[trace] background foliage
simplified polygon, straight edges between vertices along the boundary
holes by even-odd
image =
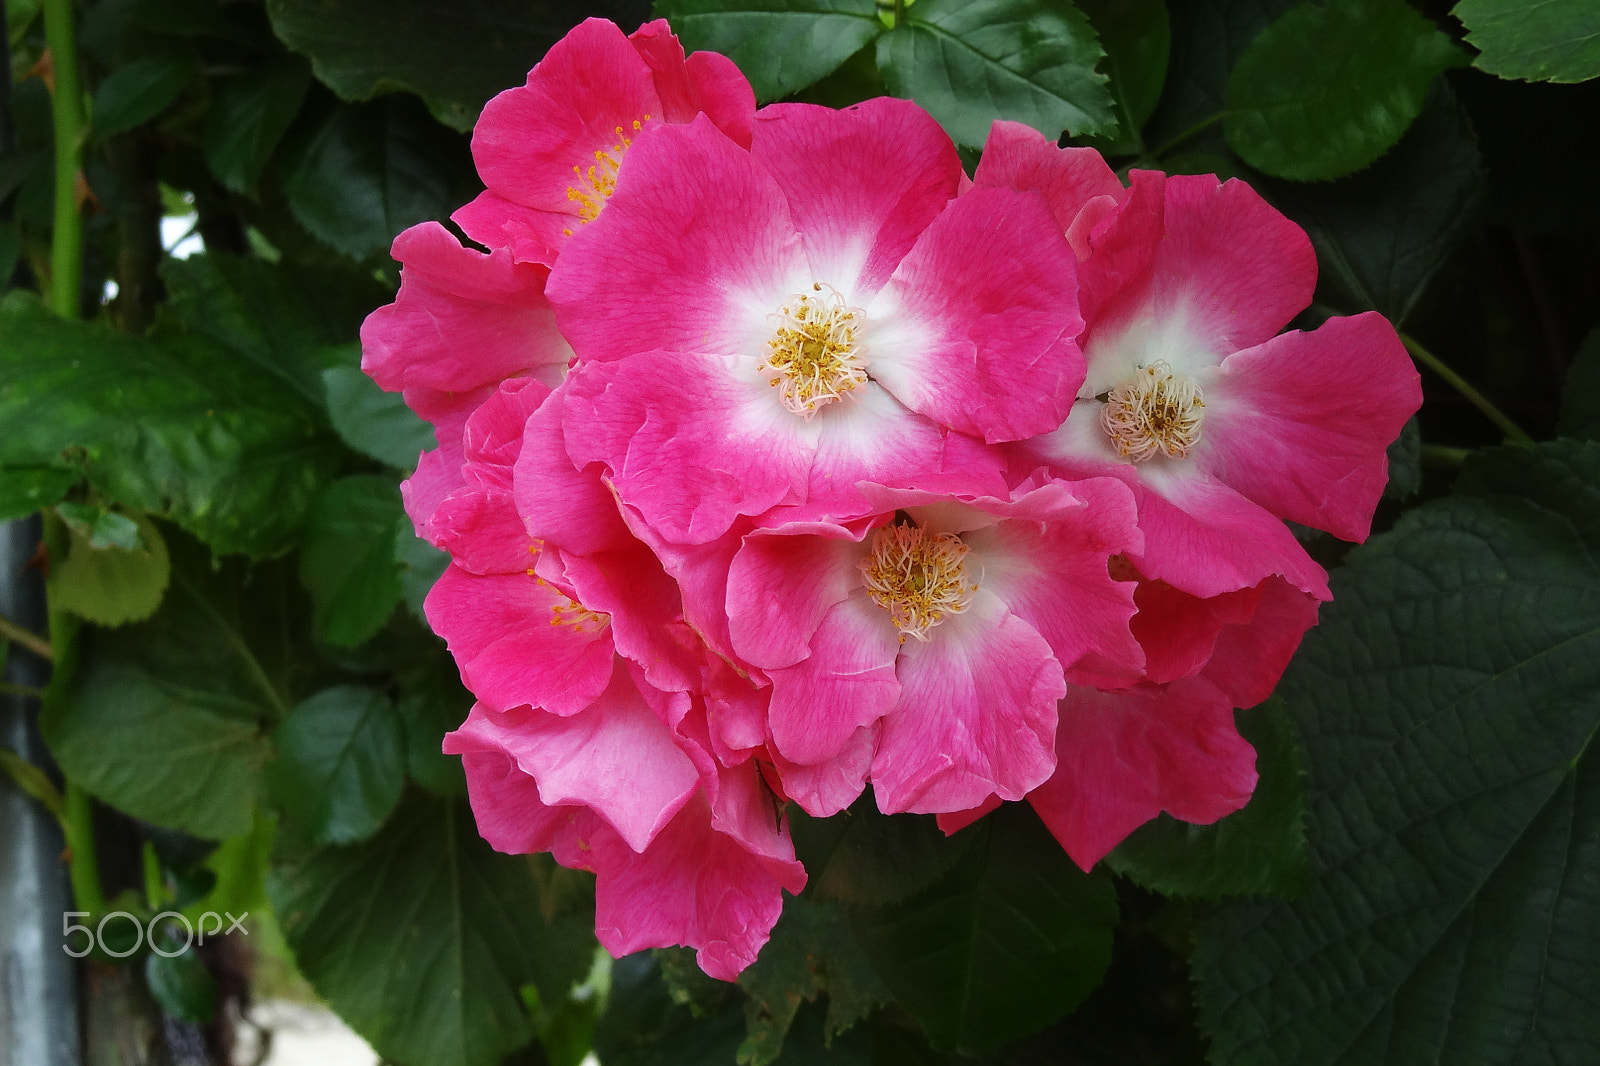
[[[811,882],[737,986],[710,981],[678,950],[597,962],[588,877],[486,848],[473,829],[459,765],[437,749],[469,704],[442,646],[420,623],[420,600],[445,560],[411,535],[395,489],[430,433],[358,371],[357,327],[397,286],[388,243],[407,224],[445,216],[477,190],[467,139],[478,109],[585,15],[633,26],[652,14],[643,1],[491,0],[7,0],[10,65],[0,149],[0,519],[43,512],[54,671],[40,719],[59,779],[2,752],[0,765],[63,818],[81,910],[249,910],[312,987],[390,1061],[425,1066],[577,1062],[592,1048],[607,1066],[709,1063],[1581,1064],[1600,1046],[1600,673],[1600,198],[1600,10],[1589,0],[1325,0],[896,0],[658,0],[684,42],[734,57],[760,96],[841,105],[886,92],[921,102],[974,158],[995,116],[1102,149],[1114,165],[1245,177],[1313,236],[1322,270],[1316,303],[1300,325],[1373,307],[1392,318],[1425,371],[1427,403],[1391,453],[1391,485],[1372,540],[1358,549],[1307,533],[1336,591],[1272,701],[1239,717],[1260,755],[1261,785],[1248,808],[1210,828],[1157,819],[1084,876],[1022,806],[945,839],[927,818],[878,816],[869,800],[827,822],[790,814]],[[228,999],[249,998],[248,964],[219,950],[169,961],[143,951],[114,971],[223,1061]],[[187,228],[205,250],[170,255]]]

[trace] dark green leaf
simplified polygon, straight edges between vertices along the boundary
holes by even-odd
[[[21,229],[14,221],[4,220],[0,222],[0,289],[8,285],[21,255],[22,247]],[[0,200],[10,193],[8,189],[0,193]]]
[[[470,196],[471,163],[463,141],[443,129],[409,98],[392,97],[369,104],[346,104],[335,107],[284,150],[283,189],[295,218],[317,238],[345,255],[361,260],[387,251],[395,235],[413,223],[445,216]]]
[[[127,515],[96,504],[66,502],[56,506],[56,512],[70,530],[86,540],[92,549],[112,547],[133,550],[147,546],[140,535],[139,524]]]
[[[213,572],[203,550],[183,541],[173,542],[172,582],[160,611],[148,622],[111,631],[87,631],[83,639],[82,665],[61,697],[47,701],[40,728],[63,772],[92,793],[135,817],[204,838],[223,839],[249,830],[264,763],[270,752],[265,726],[285,711],[282,695],[254,649],[254,628],[274,625],[265,602],[273,599],[266,572],[252,575],[236,565]]]
[[[883,32],[884,26],[878,17],[874,0],[656,0],[656,13],[667,19],[689,49],[716,51],[731,57],[750,80],[758,100],[763,102],[794,93],[833,72],[846,60]]]
[[[70,467],[48,466],[29,467],[18,466],[0,468],[0,522],[24,517],[61,500],[80,479],[80,472]]]
[[[42,0],[10,0],[5,6],[6,28],[9,42],[13,50],[19,45],[42,7]]]
[[[218,180],[230,190],[253,197],[260,175],[301,107],[311,82],[311,73],[303,62],[293,61],[264,69],[248,71],[214,82],[215,94],[207,114],[203,146],[207,164]]]
[[[385,392],[356,366],[336,366],[323,371],[322,378],[330,420],[341,439],[353,449],[404,471],[414,470],[421,451],[432,449],[436,444],[431,427],[410,410],[401,394]]]
[[[1420,117],[1396,147],[1364,172],[1334,184],[1296,185],[1272,190],[1279,205],[1308,231],[1316,246],[1325,281],[1336,287],[1338,297],[1350,310],[1377,309],[1400,325],[1410,316],[1429,283],[1463,235],[1478,219],[1487,178],[1469,120],[1445,82],[1437,82]]]
[[[897,902],[926,888],[957,863],[975,835],[967,834],[946,838],[932,816],[905,815],[885,816],[879,812],[871,796],[865,795],[843,813],[827,819],[814,819],[792,804],[789,809],[791,832],[798,855],[810,876],[809,893],[849,904],[879,905]]]
[[[1111,869],[1141,885],[1167,895],[1208,898],[1231,895],[1297,895],[1308,886],[1308,872],[1304,826],[1303,782],[1293,727],[1280,701],[1275,699],[1237,715],[1240,733],[1256,748],[1259,783],[1245,808],[1211,825],[1199,826],[1181,822],[1165,814],[1139,828],[1106,857]]]
[[[223,552],[267,553],[281,549],[297,533],[309,502],[324,482],[334,459],[317,427],[317,413],[274,380],[197,337],[167,335],[157,339],[125,336],[58,319],[27,294],[12,293],[0,305],[0,423],[10,427],[0,438],[0,468],[27,471],[76,465],[106,497],[129,508],[167,515]],[[60,479],[27,472],[35,489],[51,489]]]
[[[1149,119],[1161,97],[1171,50],[1171,29],[1165,0],[1078,0],[1078,5],[1093,26],[1106,53],[1105,71],[1109,77],[1109,87],[1115,103],[1120,130],[1117,144],[1126,144],[1132,152],[1139,152],[1139,131]]]
[[[1465,57],[1449,38],[1402,0],[1347,0],[1320,6],[1305,2],[1285,13],[1260,34],[1239,58],[1228,83],[1226,131],[1229,144],[1248,164],[1275,176],[1299,180],[1326,180],[1365,168],[1396,143],[1421,111],[1430,84],[1442,70],[1465,63]]]
[[[409,523],[401,523],[395,530],[395,557],[400,566],[402,593],[408,609],[416,619],[426,623],[423,607],[425,597],[451,562],[449,554],[418,538]]]
[[[1451,12],[1467,29],[1467,41],[1481,51],[1473,66],[1503,78],[1572,83],[1600,77],[1600,9],[1590,0],[1461,0]]]
[[[1040,0],[922,0],[907,10],[905,22],[881,37],[878,46],[878,61],[893,95],[914,99],[938,119],[957,143],[975,147],[983,145],[994,118],[1010,119],[1030,125],[1053,138],[1066,131],[1074,135],[1115,134],[1116,122],[1105,76],[1094,71],[1104,54],[1087,19],[1069,3]]]
[[[676,1001],[661,974],[654,952],[642,952],[616,960],[606,1010],[596,1023],[594,1051],[606,1066],[728,1066],[733,1063],[746,1027],[735,997],[730,996],[711,1014],[697,1017],[689,1007]]]
[[[1582,1062],[1600,1042],[1600,987],[1592,978],[1600,949],[1600,779],[1594,742],[1600,716],[1600,444],[1560,441],[1534,447],[1498,449],[1469,464],[1456,496],[1413,509],[1389,532],[1354,550],[1334,577],[1335,596],[1279,686],[1300,726],[1309,773],[1308,828],[1316,885],[1301,901],[1228,905],[1198,929],[1195,959],[1201,1014],[1217,1063],[1390,1066],[1420,1062],[1486,1064]]]
[[[410,90],[424,97],[437,120],[462,131],[470,130],[485,102],[497,92],[523,83],[528,69],[585,14],[610,18],[630,31],[648,16],[648,5],[642,0],[592,0],[579,6],[554,0],[477,0],[469,5],[445,0],[268,0],[267,7],[276,34],[293,49],[311,58],[317,77],[346,100],[365,100],[393,90]]]
[[[198,1025],[208,1024],[213,1018],[218,992],[216,981],[192,946],[170,957],[154,950],[145,959],[144,974],[152,995],[165,1014],[171,1017]],[[181,931],[173,932],[173,927],[164,921],[152,935],[157,937],[162,952],[178,952],[185,942]]]
[[[738,1062],[758,1066],[769,1066],[785,1048],[785,1038],[802,1003],[815,1000],[819,992],[827,992],[827,1011],[819,1032],[828,1041],[853,1026],[890,997],[857,943],[842,907],[831,902],[815,902],[804,896],[785,900],[783,914],[756,961],[739,976],[739,985],[747,994],[745,1013],[748,1034],[738,1053]]]
[[[927,890],[897,905],[852,910],[852,922],[866,954],[897,1001],[919,1019],[933,1046],[969,1054],[984,1054],[1050,1023],[1093,990],[1110,959],[1117,908],[1111,881],[1102,873],[1085,874],[1073,864],[1026,804],[1009,804],[964,832],[976,838],[953,870]]]
[[[70,611],[101,626],[116,626],[150,617],[158,609],[169,581],[170,563],[166,545],[158,529],[143,515],[134,520],[110,511],[87,534],[69,523],[70,542],[66,558],[52,568],[48,583],[51,606]],[[95,533],[111,518],[120,518],[129,523],[133,544],[95,544]]]
[[[444,734],[462,725],[473,699],[461,685],[453,665],[446,657],[439,668],[428,670],[417,680],[406,679],[398,705],[398,713],[404,727],[406,769],[411,778],[425,788],[442,796],[465,795],[466,788],[461,757],[442,754],[441,747]]]
[[[344,685],[326,689],[301,703],[280,723],[273,736],[279,753],[268,774],[272,793],[288,824],[313,844],[350,843],[364,839],[377,830],[399,800],[405,776],[403,729],[393,701],[381,691],[360,686]]]
[[[134,128],[157,116],[170,105],[199,70],[194,60],[186,56],[148,56],[115,68],[100,85],[94,96],[91,126],[94,136],[102,139]]]
[[[1389,479],[1383,494],[1386,498],[1403,500],[1415,495],[1422,489],[1421,455],[1422,445],[1420,428],[1415,415],[1405,423],[1399,436],[1388,446],[1387,455]]]
[[[400,571],[393,552],[397,531],[407,528],[397,486],[390,478],[368,475],[344,478],[331,484],[313,505],[307,521],[305,542],[300,555],[300,577],[313,598],[313,627],[321,639],[338,646],[355,646],[373,635],[390,616],[401,597]]]
[[[1559,435],[1587,440],[1600,440],[1600,328],[1591,331],[1575,355],[1568,369],[1557,430]]]
[[[491,1066],[534,1035],[518,989],[531,981],[540,984],[542,997],[557,998],[589,968],[594,941],[582,914],[547,920],[541,916],[541,896],[527,859],[495,853],[479,838],[466,803],[410,795],[376,836],[359,845],[326,847],[272,873],[267,888],[299,969],[331,1006],[385,1058],[434,1066]]]

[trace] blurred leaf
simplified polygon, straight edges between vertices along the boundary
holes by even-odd
[[[207,164],[218,180],[227,188],[239,194],[254,196],[260,175],[300,109],[311,83],[311,73],[303,62],[293,61],[262,69],[250,70],[212,82],[214,95],[207,113],[202,145]]]
[[[1078,0],[1078,6],[1088,18],[1106,53],[1105,67],[1120,129],[1116,142],[1108,151],[1125,146],[1130,154],[1140,152],[1139,132],[1154,111],[1161,97],[1171,50],[1171,28],[1165,0]]]
[[[397,710],[404,729],[406,770],[410,777],[424,788],[441,796],[466,795],[466,785],[460,756],[444,755],[441,749],[444,734],[463,724],[473,698],[462,686],[450,660],[446,657],[441,668],[427,670],[419,679],[404,678]]]
[[[41,466],[35,467],[17,466],[0,469],[0,522],[27,516],[62,499],[80,479],[80,472],[69,467]]]
[[[300,577],[313,599],[313,628],[322,640],[337,646],[355,646],[373,635],[390,616],[401,597],[400,573],[394,555],[395,538],[406,522],[396,484],[385,476],[365,475],[344,478],[329,485],[313,505],[307,520],[305,541],[300,556]]]
[[[270,753],[266,725],[284,711],[283,698],[255,650],[255,633],[276,624],[263,603],[271,594],[236,565],[213,571],[202,548],[174,542],[171,585],[160,610],[148,622],[115,630],[85,631],[80,668],[59,699],[48,699],[39,726],[64,773],[103,800],[140,819],[210,840],[236,836],[249,830],[264,764]]]
[[[422,452],[436,446],[432,428],[411,411],[401,394],[385,392],[355,365],[332,367],[321,372],[327,408],[335,431],[346,444],[357,451],[404,471],[413,471]],[[358,345],[354,353],[359,360]]]
[[[641,952],[616,960],[606,1009],[596,1023],[594,1052],[606,1066],[726,1066],[734,1062],[745,1029],[743,1015],[732,995],[713,1013],[697,1017],[688,1006],[675,1001],[659,969],[655,952]]]
[[[1358,1064],[1580,1062],[1600,1043],[1600,985],[1592,979],[1600,936],[1600,776],[1596,772],[1600,677],[1600,443],[1560,442],[1495,449],[1468,463],[1455,496],[1425,504],[1351,554],[1334,576],[1334,596],[1279,686],[1299,725],[1309,771],[1308,832],[1317,884],[1301,901],[1227,904],[1197,928],[1194,960],[1202,1022],[1216,1063]]]
[[[1404,425],[1400,434],[1388,447],[1386,455],[1389,475],[1383,494],[1385,498],[1400,500],[1408,499],[1420,492],[1422,485],[1421,455],[1422,447],[1420,427],[1414,414]]]
[[[1241,53],[1272,20],[1291,6],[1294,0],[1185,0],[1167,6],[1171,46],[1161,99],[1145,130],[1146,143],[1154,147],[1174,140],[1204,124],[1217,121],[1224,110],[1228,78]]]
[[[51,569],[48,585],[51,608],[66,610],[101,626],[116,626],[150,617],[159,607],[169,582],[170,562],[164,539],[151,521],[142,514],[133,519],[107,511],[105,518],[120,518],[130,523],[134,545],[112,544],[97,547],[93,536],[105,522],[97,522],[87,537],[81,528],[69,524],[70,542],[66,558]]]
[[[408,609],[417,620],[426,624],[423,606],[427,594],[449,566],[450,558],[448,553],[434,547],[417,536],[409,522],[403,522],[397,525],[395,533],[395,557],[400,567],[400,577],[403,597]]]
[[[1170,896],[1210,898],[1232,895],[1298,895],[1309,886],[1304,824],[1304,787],[1293,727],[1280,700],[1274,698],[1252,710],[1236,712],[1240,734],[1256,748],[1259,782],[1247,806],[1209,826],[1191,825],[1164,814],[1137,829],[1106,857],[1111,870],[1145,887]]]
[[[583,920],[542,918],[539,889],[524,858],[498,854],[479,838],[465,801],[438,800],[413,792],[374,838],[354,846],[328,846],[273,871],[267,887],[300,970],[339,1015],[385,1058],[441,1066],[490,1066],[534,1036],[518,990],[531,981],[541,986],[541,995],[557,998],[589,969],[594,940]]]
[[[829,819],[814,819],[792,804],[789,808],[790,826],[797,853],[809,873],[808,891],[813,895],[850,904],[878,905],[898,902],[926,888],[955,865],[976,836],[964,833],[948,839],[938,828],[933,815],[881,815],[870,795],[864,795],[846,811]]]
[[[1008,804],[964,832],[975,837],[954,869],[931,887],[904,902],[879,908],[852,908],[851,920],[863,949],[895,999],[919,1020],[934,1047],[981,1055],[1049,1024],[1094,989],[1109,961],[1118,908],[1110,880],[1102,873],[1085,874],[1073,864],[1026,804]]]
[[[11,49],[15,50],[26,34],[42,7],[42,0],[9,0],[5,5],[5,17],[8,39]]]
[[[1446,68],[1466,64],[1465,56],[1446,35],[1402,0],[1346,0],[1321,6],[1302,2],[1269,25],[1241,55],[1228,81],[1225,131],[1229,144],[1248,164],[1275,176],[1299,180],[1333,179],[1366,167],[1396,143],[1421,110],[1431,82]]]
[[[1467,27],[1467,41],[1481,51],[1473,66],[1502,78],[1573,83],[1600,77],[1600,8],[1590,0],[1460,0],[1451,13]]]
[[[283,157],[283,189],[294,217],[317,238],[350,258],[365,259],[387,251],[394,237],[407,226],[429,219],[442,218],[471,196],[472,167],[464,142],[436,124],[413,100],[392,97],[368,104],[344,104],[334,107],[285,147]]]
[[[287,823],[314,844],[350,843],[364,839],[377,830],[399,801],[405,777],[404,736],[394,703],[384,692],[362,686],[342,685],[323,690],[299,704],[278,726],[273,736],[279,754],[268,773],[272,794]]]
[[[769,940],[754,963],[740,975],[738,983],[748,995],[744,1007],[748,1034],[738,1050],[738,1061],[753,1066],[769,1066],[785,1048],[785,1038],[803,1002],[814,1001],[820,992],[827,992],[827,1012],[819,1029],[823,1039],[829,1042],[867,1016],[890,998],[857,942],[842,908],[831,902],[815,902],[805,896],[785,899],[783,912]]]
[[[655,9],[683,39],[686,49],[715,51],[731,57],[749,79],[760,103],[792,94],[826,76],[884,31],[873,0],[657,0]]]
[[[176,1019],[198,1025],[210,1024],[215,1011],[218,992],[217,983],[192,946],[188,949],[169,957],[153,950],[145,957],[144,975],[152,996],[165,1014]],[[153,934],[166,942],[160,945],[164,952],[177,952],[184,942],[182,935],[174,932],[169,936],[170,924],[164,921]]]
[[[1477,223],[1485,189],[1485,171],[1468,118],[1443,80],[1437,82],[1421,115],[1395,148],[1365,171],[1334,184],[1292,185],[1272,190],[1280,206],[1307,230],[1315,243],[1325,282],[1339,288],[1349,310],[1377,309],[1400,325],[1408,319],[1430,282],[1464,234]]]
[[[1590,332],[1574,356],[1568,369],[1557,432],[1561,436],[1600,441],[1600,327]]]
[[[26,794],[43,804],[59,821],[66,818],[63,796],[46,772],[35,764],[5,748],[0,748],[0,771],[6,774],[14,784]]]
[[[22,247],[22,237],[20,227],[12,220],[0,220],[0,291],[8,286],[21,255]],[[0,193],[0,200],[9,194],[9,189]]]
[[[249,832],[222,841],[205,859],[201,868],[214,876],[204,896],[187,903],[180,900],[178,905],[184,915],[197,925],[207,911],[243,917],[247,912],[263,910],[266,906],[265,883],[269,857],[274,839],[275,819],[263,808],[257,807]]]
[[[306,509],[336,460],[317,428],[317,413],[279,383],[195,336],[130,337],[55,318],[31,295],[13,292],[0,303],[0,423],[10,427],[0,438],[0,467],[15,471],[35,491],[54,489],[60,478],[36,473],[42,468],[78,468],[107,498],[128,508],[169,516],[220,551],[264,554],[283,549],[299,529]]]
[[[97,550],[110,547],[132,550],[147,547],[141,536],[139,524],[131,517],[101,505],[68,502],[56,506],[56,512],[70,530],[86,540],[90,548]]]
[[[95,93],[90,126],[94,138],[103,139],[134,128],[154,118],[172,104],[185,87],[198,73],[198,66],[190,56],[146,56],[114,68],[100,84]]]
[[[879,38],[878,61],[892,94],[915,100],[937,118],[958,145],[982,146],[994,118],[1024,122],[1054,139],[1066,130],[1075,136],[1116,133],[1116,123],[1106,76],[1094,70],[1104,54],[1088,21],[1071,3],[1046,0],[920,0],[906,11],[904,23]]]
[[[469,5],[443,0],[268,0],[266,7],[276,34],[291,48],[309,57],[318,78],[346,100],[359,101],[400,89],[421,95],[438,121],[463,132],[471,129],[484,103],[500,90],[523,84],[528,68],[585,15],[609,18],[630,30],[649,15],[645,0],[590,0],[581,6],[554,0],[475,0]]]

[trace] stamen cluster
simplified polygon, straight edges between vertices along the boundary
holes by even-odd
[[[873,602],[888,611],[902,644],[907,636],[926,642],[929,630],[941,624],[948,615],[964,613],[979,585],[966,574],[965,561],[970,549],[952,533],[931,533],[913,524],[897,522],[874,531],[870,555],[858,564],[864,583]]]
[[[1110,391],[1100,419],[1118,455],[1136,462],[1146,462],[1160,455],[1172,459],[1185,459],[1200,440],[1204,404],[1202,390],[1193,380],[1174,371],[1165,360],[1157,360],[1137,370],[1131,379],[1118,384]]]
[[[810,420],[820,406],[835,402],[867,382],[865,347],[858,339],[865,320],[864,310],[846,306],[842,293],[814,282],[812,294],[795,294],[771,317],[776,327],[764,359],[757,367],[758,372],[768,377],[768,384],[777,389],[780,403],[787,409]]]

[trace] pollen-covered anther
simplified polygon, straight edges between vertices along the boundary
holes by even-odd
[[[592,611],[569,597],[562,597],[566,602],[559,602],[551,607],[552,616],[549,624],[553,626],[569,625],[578,633],[586,632],[585,625],[589,626],[588,631],[597,631],[609,623],[610,617],[609,613]]]
[[[787,409],[809,420],[820,407],[839,400],[867,381],[865,347],[860,338],[866,315],[861,309],[847,306],[842,295],[830,286],[814,282],[811,293],[792,295],[778,311],[769,316],[776,327],[765,358],[757,369],[778,392],[779,401]]]
[[[952,533],[930,533],[918,526],[900,523],[881,527],[875,531],[869,556],[858,564],[871,599],[889,612],[903,644],[907,635],[922,641],[929,640],[928,631],[943,622],[948,616],[964,612],[980,586],[966,574],[967,545]]]
[[[1172,459],[1185,458],[1200,440],[1204,404],[1202,390],[1193,380],[1173,370],[1167,362],[1158,360],[1138,370],[1133,377],[1110,390],[1101,413],[1101,422],[1119,456],[1142,463],[1160,455]]]
[[[586,167],[572,166],[578,181],[567,189],[567,198],[577,204],[581,223],[585,224],[598,218],[605,203],[616,189],[616,180],[624,153],[632,143],[632,137],[620,125],[614,128],[612,145],[593,151],[594,163]],[[645,114],[642,119],[631,122],[632,133],[637,134],[652,116]]]

